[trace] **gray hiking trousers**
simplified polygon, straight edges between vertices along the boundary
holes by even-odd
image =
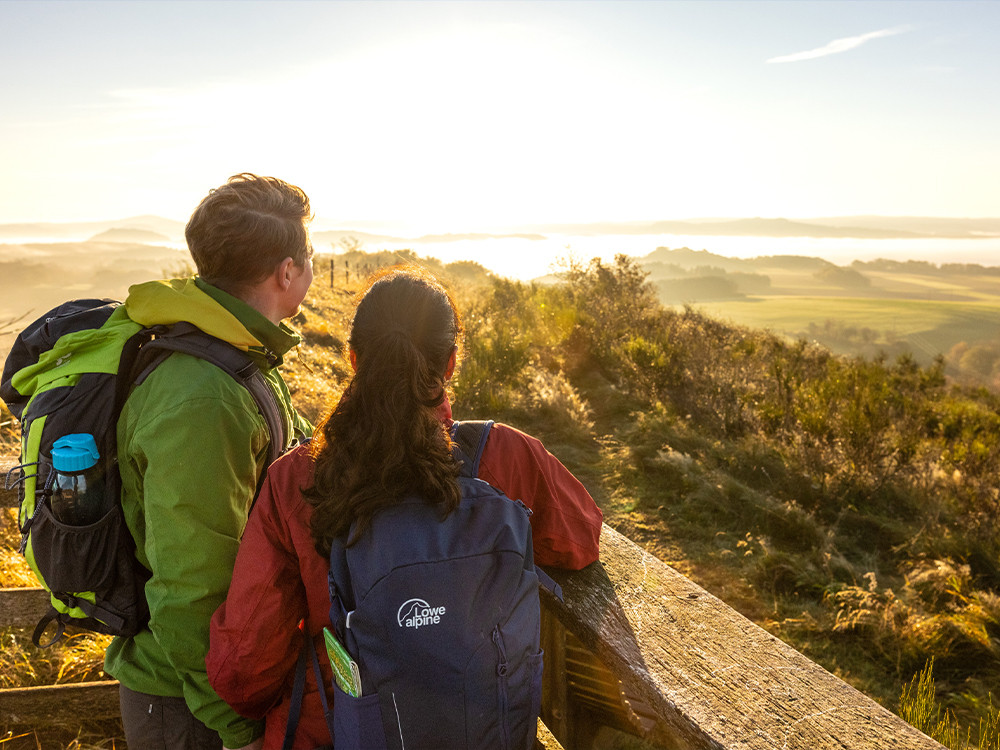
[[[122,721],[129,750],[221,750],[222,746],[218,733],[208,728],[192,714],[183,698],[155,696],[130,690],[120,684],[120,701]]]

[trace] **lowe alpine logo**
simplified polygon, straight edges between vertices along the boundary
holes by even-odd
[[[439,624],[446,611],[445,606],[432,607],[425,601],[421,599],[409,599],[398,610],[397,619],[400,627],[415,628],[432,625]]]

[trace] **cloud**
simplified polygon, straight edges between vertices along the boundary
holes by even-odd
[[[844,52],[857,48],[873,39],[897,35],[912,30],[912,26],[900,26],[867,33],[851,37],[833,40],[824,46],[814,49],[771,58],[765,62],[769,63],[785,63],[813,59]]]

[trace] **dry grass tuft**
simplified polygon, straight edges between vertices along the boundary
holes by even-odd
[[[16,513],[16,509],[6,508],[0,510],[0,587],[16,588],[37,586],[37,582],[22,555],[17,552],[21,537],[18,528]]]

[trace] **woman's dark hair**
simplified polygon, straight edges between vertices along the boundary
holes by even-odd
[[[461,320],[451,296],[430,274],[415,266],[396,266],[377,273],[359,296],[348,343],[355,360],[355,373],[335,408],[318,427],[311,447],[314,464],[313,484],[302,491],[307,502],[314,507],[310,528],[318,551],[327,557],[333,539],[345,536],[356,523],[349,545],[367,530],[375,513],[414,493],[439,508],[443,517],[459,505],[458,464],[451,454],[451,441],[437,411],[445,399],[445,377],[453,352],[457,358],[463,330]]]

